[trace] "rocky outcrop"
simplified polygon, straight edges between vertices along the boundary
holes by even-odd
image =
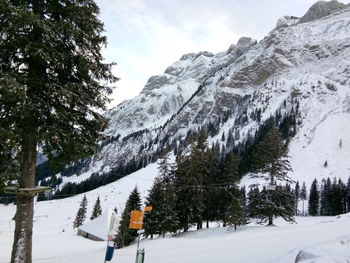
[[[336,0],[329,1],[331,2],[321,1],[317,2],[313,5],[311,7],[304,16],[300,19],[299,23],[303,23],[311,21],[316,20],[329,15],[335,12],[346,8],[348,6]]]
[[[276,24],[276,29],[277,29],[290,26],[295,25],[298,21],[299,23],[299,18],[294,16],[284,16],[278,20]]]

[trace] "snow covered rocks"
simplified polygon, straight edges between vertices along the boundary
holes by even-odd
[[[313,5],[311,7],[305,15],[300,19],[300,23],[303,23],[315,20],[329,15],[335,12],[343,9],[347,7],[348,6],[336,0],[329,1],[331,2],[321,1],[317,2]]]

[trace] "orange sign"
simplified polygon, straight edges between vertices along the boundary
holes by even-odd
[[[151,212],[153,208],[152,206],[145,206],[144,208],[144,212]]]
[[[131,211],[131,213],[130,222],[137,223],[142,223],[143,221],[143,211],[140,211],[135,210]]]
[[[134,210],[132,211],[131,212],[129,228],[132,229],[142,229],[143,221],[143,211]]]
[[[131,223],[129,225],[129,229],[135,229],[139,230],[142,229],[143,224]]]

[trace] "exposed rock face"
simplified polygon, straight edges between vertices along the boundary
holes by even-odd
[[[242,37],[238,40],[236,48],[240,50],[242,52],[246,51],[248,49],[252,46],[256,44],[257,44],[257,40],[253,39],[249,37]]]
[[[277,29],[290,26],[295,25],[299,20],[299,18],[294,16],[285,16],[281,18],[277,21],[276,28]]]
[[[315,20],[329,15],[335,12],[343,9],[347,7],[348,6],[336,0],[333,0],[329,2],[324,1],[320,1],[314,4],[300,20],[300,23],[303,23]]]
[[[295,263],[299,263],[309,260],[314,259],[318,257],[318,255],[316,255],[308,251],[301,250],[296,257],[295,262]]]

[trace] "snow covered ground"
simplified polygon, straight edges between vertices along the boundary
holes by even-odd
[[[278,219],[276,227],[257,226],[253,224],[240,228],[235,232],[222,227],[218,227],[191,232],[173,237],[158,238],[154,240],[142,240],[140,246],[146,249],[146,258],[145,262],[160,263],[168,262],[172,263],[227,262],[254,263],[260,262],[281,263],[294,262],[299,252],[305,257],[305,262],[321,263],[326,262],[350,262],[350,214],[339,217],[297,217],[298,224],[287,224]],[[55,231],[55,227],[51,228],[48,224],[43,224],[44,221],[51,222],[52,226],[56,225],[54,218],[47,217],[41,220],[36,220],[33,244],[33,261],[44,263],[68,262],[72,263],[79,262],[103,262],[105,250],[105,242],[92,241],[76,235],[70,230],[63,232]],[[8,223],[14,211],[14,206],[5,207],[1,206],[0,263],[9,262],[12,240],[13,223]],[[112,262],[118,262],[129,263],[134,262],[136,245],[134,244],[130,246],[116,251]]]
[[[306,258],[302,263],[350,262],[350,213],[339,217],[297,217],[298,224],[290,224],[280,220],[276,221],[276,227],[268,227],[252,224],[240,228],[235,232],[222,227],[217,227],[217,223],[213,223],[211,228],[186,233],[171,237],[142,240],[140,245],[146,249],[146,262],[158,263],[171,262],[175,263],[224,262],[256,263],[260,262],[279,263],[295,262],[295,257]],[[106,243],[93,241],[76,235],[72,227],[74,219],[83,195],[82,194],[69,198],[36,203],[35,207],[33,249],[33,262],[42,263],[68,262],[72,263],[84,262],[88,263],[103,262]],[[118,181],[86,193],[88,201],[88,218],[93,206],[98,194],[104,211],[115,206],[121,211],[130,192],[136,184],[144,197],[152,183],[153,179],[157,174],[157,165],[153,164]],[[13,238],[14,223],[12,219],[15,212],[15,206],[11,205],[5,206],[0,204],[0,263],[9,263]],[[136,244],[116,251],[112,262],[132,263],[135,259]]]

